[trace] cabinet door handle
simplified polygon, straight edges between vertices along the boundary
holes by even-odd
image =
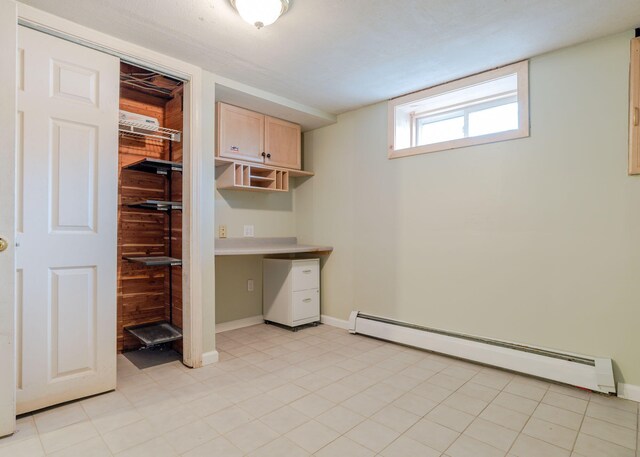
[[[271,154],[269,153],[265,156],[268,158],[272,157],[271,156]]]
[[[266,155],[265,151],[264,153],[263,151],[261,154],[262,157],[265,157]]]
[[[311,298],[307,298],[302,301],[306,303],[311,302]]]
[[[302,271],[304,272],[302,273],[308,274],[312,272],[312,271],[311,269],[307,269]]]
[[[237,146],[230,146],[230,150],[233,152],[239,152],[239,147]]]
[[[634,107],[633,123],[634,126],[638,126],[640,122],[640,117],[639,108],[636,107],[635,109]]]

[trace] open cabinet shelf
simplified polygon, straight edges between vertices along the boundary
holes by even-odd
[[[156,322],[132,327],[125,328],[125,330],[135,337],[146,347],[151,347],[176,341],[182,339],[182,330],[168,322]]]
[[[287,170],[241,163],[233,163],[225,169],[217,181],[217,189],[243,190],[269,192],[287,192],[289,189],[289,171]]]
[[[171,172],[182,172],[183,168],[182,163],[172,161],[150,158],[146,158],[130,164],[122,168],[129,170],[138,171],[161,175],[166,175]]]

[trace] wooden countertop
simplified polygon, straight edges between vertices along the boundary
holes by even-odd
[[[217,238],[215,241],[215,256],[230,255],[259,255],[282,254],[311,253],[328,253],[332,251],[334,247],[298,244],[297,238],[293,237],[273,238],[257,238],[246,237],[242,238]]]

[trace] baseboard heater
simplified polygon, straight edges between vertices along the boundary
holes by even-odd
[[[523,345],[429,328],[353,311],[350,316],[349,327],[350,333],[366,335],[380,339],[447,355],[479,363],[579,387],[608,394],[616,392],[611,359],[559,352],[542,348]]]

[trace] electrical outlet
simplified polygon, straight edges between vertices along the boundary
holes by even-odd
[[[254,226],[252,225],[244,225],[244,237],[254,237]]]
[[[227,229],[226,225],[220,225],[219,228],[219,234],[218,232],[219,238],[226,238],[227,236]]]
[[[254,280],[252,279],[248,279],[247,282],[247,291],[252,292],[254,291]]]

